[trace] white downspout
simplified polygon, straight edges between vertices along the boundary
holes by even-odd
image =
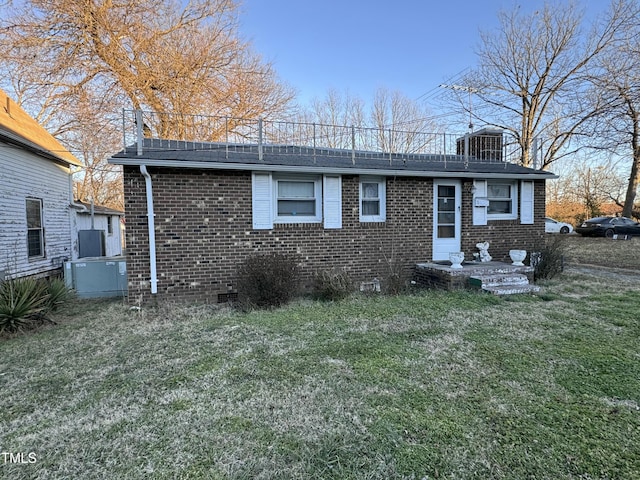
[[[150,273],[151,293],[155,295],[157,292],[157,281],[156,258],[155,230],[153,197],[152,186],[152,180],[150,175],[147,170],[146,165],[140,165],[140,170],[145,179],[147,206],[148,226],[150,257]]]

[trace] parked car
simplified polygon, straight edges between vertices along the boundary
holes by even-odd
[[[545,217],[545,233],[556,233],[567,234],[573,232],[573,227],[570,223],[561,222],[549,217]]]
[[[584,236],[604,236],[610,238],[616,234],[621,235],[640,236],[640,223],[634,221],[625,217],[596,217],[587,220],[576,228],[576,232]]]

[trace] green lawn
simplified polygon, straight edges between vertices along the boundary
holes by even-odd
[[[136,479],[140,478],[303,479],[433,479],[640,479],[640,282],[623,278],[615,280],[568,273],[544,284],[540,296],[495,297],[471,292],[431,292],[399,297],[355,297],[333,304],[301,300],[280,310],[243,313],[208,307],[178,307],[136,311],[118,302],[83,302],[74,304],[59,324],[30,334],[0,340],[0,451],[0,477],[10,479]],[[11,463],[20,452],[25,463]]]

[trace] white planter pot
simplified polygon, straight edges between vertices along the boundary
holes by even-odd
[[[515,249],[509,251],[509,254],[514,266],[524,266],[523,262],[526,257],[527,251],[525,250],[519,250]]]
[[[451,267],[453,269],[460,269],[464,267],[462,267],[462,263],[464,260],[464,252],[453,252],[449,253],[449,258],[452,264]]]

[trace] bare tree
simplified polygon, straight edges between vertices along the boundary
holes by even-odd
[[[595,88],[599,89],[607,100],[607,107],[594,122],[595,141],[592,147],[602,150],[619,154],[625,159],[629,159],[629,173],[624,200],[617,199],[617,204],[623,208],[622,212],[623,216],[640,218],[640,209],[634,206],[640,180],[640,23],[636,14],[629,22],[625,40],[610,50],[609,55],[600,59],[599,68],[591,78]]]
[[[392,92],[381,88],[376,91],[370,116],[372,125],[378,129],[379,144],[383,151],[392,152],[423,152],[433,137],[424,133],[433,134],[439,130],[432,118],[431,113],[421,105],[397,91]]]
[[[316,123],[316,136],[322,143],[331,148],[352,148],[352,138],[350,129],[344,127],[363,127],[365,123],[364,102],[359,98],[347,92],[343,93],[331,88],[323,99],[316,98],[311,103],[310,109],[302,114],[301,118],[305,121]]]
[[[547,182],[547,214],[570,222],[579,223],[584,219],[610,213],[612,205],[621,205],[621,201],[624,197],[625,185],[624,174],[619,161],[611,155],[605,156],[599,154],[587,155],[588,149],[584,152],[556,163],[555,171],[561,178],[552,182]]]
[[[262,61],[239,36],[236,25],[237,5],[234,0],[193,0],[185,4],[172,0],[125,0],[121,2],[78,0],[29,0],[4,21],[1,40],[11,62],[24,74],[26,69],[34,70],[41,82],[30,79],[30,83],[56,86],[56,95],[64,97],[85,86],[102,91],[108,96],[124,96],[132,108],[184,114],[202,113],[206,109],[212,114],[221,114],[233,117],[266,116],[282,111],[293,96],[291,91],[276,81],[271,65]],[[181,128],[172,117],[170,126],[165,117],[157,116],[161,124],[156,127],[160,135],[167,136]]]
[[[545,4],[541,9],[529,14],[522,13],[519,6],[509,12],[503,11],[499,13],[500,28],[495,32],[481,33],[481,44],[478,54],[480,67],[466,75],[463,83],[479,100],[479,107],[470,112],[466,95],[457,90],[451,93],[464,110],[479,122],[505,130],[514,138],[521,152],[520,163],[525,166],[532,166],[532,150],[536,136],[540,139],[541,165],[544,169],[556,160],[577,150],[575,139],[583,133],[583,128],[588,120],[601,111],[604,105],[597,91],[591,89],[586,79],[590,67],[616,41],[628,18],[635,10],[634,5],[623,0],[615,0],[608,12],[587,31],[583,26],[583,13],[575,3]]]
[[[432,115],[426,108],[398,92],[393,92],[380,87],[375,93],[368,111],[363,100],[348,93],[342,94],[335,90],[330,90],[324,98],[313,100],[310,109],[303,112],[299,117],[305,121],[317,123],[316,132],[332,147],[351,148],[352,144],[351,131],[345,127],[356,126],[355,141],[358,148],[391,152],[423,152],[428,144],[435,136],[424,135],[426,133],[435,134],[439,129],[431,119]]]
[[[105,109],[100,98],[93,98],[87,91],[84,95],[79,95],[78,102],[70,107],[70,114],[74,120],[74,128],[66,132],[62,135],[68,148],[84,161],[85,168],[81,171],[74,174],[74,193],[75,199],[85,202],[92,201],[96,204],[120,210],[124,209],[121,167],[107,162],[109,152],[116,152],[121,146],[121,128],[118,124],[119,117],[105,118],[102,113]]]
[[[122,138],[109,124],[123,107],[161,112],[148,118],[153,121],[144,126],[158,136],[189,139],[203,131],[193,119],[196,113],[234,117],[271,117],[286,110],[293,95],[291,89],[278,81],[271,65],[263,61],[238,34],[236,22],[238,6],[235,0],[193,0],[186,2],[175,0],[27,0],[23,2],[9,2],[0,19],[0,67],[6,74],[0,82],[25,109],[84,160],[87,167],[86,183],[108,181],[97,173],[105,171],[107,157],[115,151]],[[207,137],[199,136],[198,140],[214,140],[222,132],[209,128]],[[85,107],[90,105],[94,110],[89,117]]]

